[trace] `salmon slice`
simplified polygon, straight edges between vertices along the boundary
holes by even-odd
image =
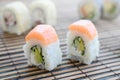
[[[88,39],[92,40],[97,34],[98,36],[97,31],[94,25],[91,21],[87,20],[80,20],[74,23],[69,26],[69,30],[74,31],[76,31],[82,34],[83,34],[88,37]]]
[[[26,41],[26,42],[32,39],[38,40],[39,41],[44,45],[49,45],[49,44],[57,41],[58,39],[58,37],[53,27],[49,25],[40,25],[36,26],[33,30],[29,32],[25,39]]]

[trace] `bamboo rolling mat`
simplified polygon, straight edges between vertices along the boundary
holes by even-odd
[[[20,35],[22,36],[17,36],[13,34],[3,33],[0,29],[0,79],[4,79],[23,80],[32,80],[30,79],[36,80],[40,79],[47,80],[52,80],[50,79],[59,80],[68,80],[72,79],[79,80],[85,79],[86,80],[111,80],[120,79],[120,23],[119,25],[120,18],[117,19],[113,21],[105,21],[101,20],[97,23],[95,24],[99,34],[99,38],[101,46],[100,47],[100,54],[96,61],[89,65],[80,64],[80,63],[76,61],[72,61],[68,59],[65,55],[63,55],[63,60],[62,64],[52,71],[50,71],[42,70],[33,66],[33,67],[28,66],[27,64],[27,60],[24,55],[22,48],[25,43],[24,39],[25,35],[26,34]],[[74,0],[73,2],[68,0],[64,1],[66,0],[53,0],[56,4],[56,6],[58,10],[58,23],[55,27],[60,39],[60,46],[63,53],[65,54],[66,52],[66,40],[67,26],[73,22],[79,19],[79,18],[76,12],[76,6],[71,4],[75,3],[73,4],[79,3],[79,0]],[[66,3],[70,2],[69,3],[69,4]],[[11,0],[7,0],[9,1]]]
[[[99,32],[101,46],[100,49],[100,54],[96,61],[94,61],[91,65],[87,65],[81,64],[80,63],[76,61],[72,61],[67,58],[67,57],[63,55],[63,61],[61,65],[59,66],[54,70],[49,72],[49,71],[39,69],[35,67],[31,67],[27,65],[27,60],[24,56],[24,54],[22,48],[25,42],[24,43],[24,39],[25,35],[17,36],[12,34],[2,33],[0,35],[0,79],[22,79],[26,80],[37,79],[44,79],[49,80],[54,79],[59,80],[64,79],[62,80],[77,79],[75,80],[84,79],[91,80],[95,79],[99,80],[116,79],[120,79],[120,30],[116,29],[113,29],[115,30]],[[64,29],[56,29],[60,39],[61,44],[60,46],[62,50],[63,53],[66,53],[66,38],[62,35],[66,35],[67,30],[66,28]],[[116,27],[116,28],[118,27],[114,26],[112,27]]]

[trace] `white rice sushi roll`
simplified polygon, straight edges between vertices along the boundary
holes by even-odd
[[[13,2],[4,6],[2,10],[1,17],[1,26],[3,30],[3,31],[11,33],[15,33],[15,34],[19,35],[31,28],[31,21],[30,23],[31,20],[30,13],[28,9],[22,2],[16,1],[17,2]]]
[[[35,0],[37,1],[33,1],[30,5],[31,14],[32,18],[33,26],[35,26],[39,24],[47,24],[55,26],[56,24],[56,20],[57,16],[55,4],[50,0]]]
[[[26,56],[28,59],[28,64],[30,65],[34,65],[42,69],[45,69],[50,71],[57,67],[57,65],[59,65],[61,63],[62,59],[62,53],[60,49],[58,37],[53,27],[49,25],[38,25],[38,26],[34,28],[31,32],[29,32],[25,39],[26,41],[26,43],[23,48],[24,50],[24,52]]]
[[[99,47],[98,34],[96,29],[94,25],[91,21],[87,20],[81,20],[79,21],[78,21],[74,23],[69,26],[69,31],[67,35],[68,52],[69,58],[75,60],[79,61],[85,64],[91,64],[92,61],[96,59],[96,58],[99,54]]]
[[[101,6],[98,2],[97,0],[81,0],[81,1],[78,8],[79,14],[81,19],[87,19],[92,21],[95,22],[99,20],[101,16]]]
[[[102,18],[109,19],[113,19],[117,17],[119,15],[120,11],[120,1],[118,0],[101,0],[103,1],[102,4],[103,4],[102,7]]]

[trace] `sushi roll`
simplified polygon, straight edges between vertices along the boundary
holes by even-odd
[[[26,43],[23,48],[25,54],[28,59],[28,64],[30,65],[34,65],[42,69],[45,69],[50,71],[52,70],[60,64],[62,60],[62,53],[60,49],[58,37],[53,27],[49,25],[38,25],[38,26],[33,29],[33,30],[29,32],[25,39],[26,41]]]
[[[98,21],[101,15],[100,11],[101,13],[101,7],[99,6],[101,6],[98,2],[97,0],[81,0],[80,4],[79,5],[78,10],[80,18],[81,19],[86,19],[90,20],[94,22]]]
[[[80,61],[82,63],[87,64],[91,64],[92,61],[96,59],[96,58],[99,54],[99,45],[98,34],[96,29],[94,25],[91,21],[87,20],[82,20],[78,21],[74,23],[69,26],[69,32],[67,34],[67,38],[68,52],[68,56],[70,59]]]
[[[31,22],[30,13],[28,9],[22,2],[16,1],[17,2],[13,2],[9,4],[8,4],[3,7],[1,13],[2,11],[1,16],[1,26],[3,30],[3,31],[11,33],[15,33],[15,34],[19,35],[31,28],[31,24],[30,20]]]
[[[118,0],[101,0],[103,1],[102,10],[102,18],[109,19],[113,19],[117,17],[119,15],[120,11],[120,1]]]
[[[31,15],[32,17],[33,27],[40,24],[47,24],[55,26],[56,22],[56,18],[57,14],[56,13],[56,9],[55,4],[51,1],[53,0],[35,0],[37,1],[33,1],[30,5]]]

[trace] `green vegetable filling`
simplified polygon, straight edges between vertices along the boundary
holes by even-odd
[[[44,60],[42,54],[42,48],[40,48],[40,47],[36,45],[32,47],[31,50],[34,56],[34,58],[37,64],[38,63],[39,64],[40,63],[44,63]]]
[[[85,52],[85,48],[83,40],[79,37],[77,37],[73,40],[73,44],[75,48],[77,51],[81,51],[82,52],[81,55],[83,56],[85,54],[84,50]]]
[[[109,13],[113,14],[116,10],[116,6],[114,4],[113,6],[109,11]]]
[[[95,13],[93,12],[91,12],[88,17],[89,19],[93,19],[95,15]]]
[[[88,16],[84,16],[83,19],[93,19],[95,17],[95,13],[93,12],[91,12]]]

